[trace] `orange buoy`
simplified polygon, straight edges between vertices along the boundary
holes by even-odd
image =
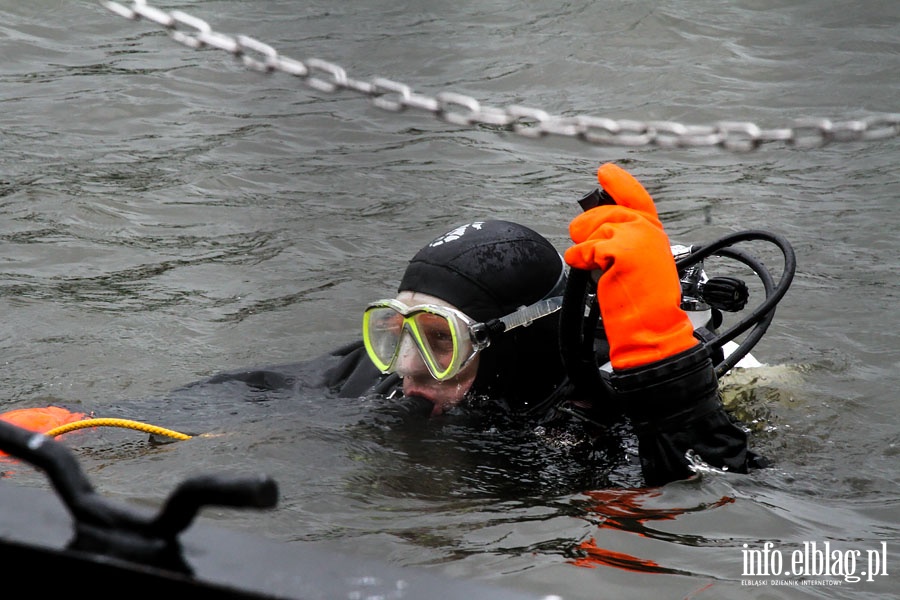
[[[60,407],[48,406],[46,407],[26,408],[13,410],[0,414],[0,419],[7,422],[25,429],[39,433],[45,433],[62,425],[81,420],[85,418],[85,414],[70,411]],[[5,456],[4,452],[0,452],[0,456]]]
[[[85,413],[76,413],[60,407],[50,406],[46,407],[28,408],[14,410],[4,413],[0,413],[0,419],[23,428],[40,433],[44,433],[59,426],[76,421],[81,420],[85,417]]]

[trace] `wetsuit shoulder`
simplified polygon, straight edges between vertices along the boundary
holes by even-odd
[[[254,392],[270,392],[310,390],[326,390],[341,397],[353,397],[365,395],[372,392],[383,393],[398,382],[398,378],[385,376],[378,371],[367,357],[362,340],[356,340],[318,357],[301,362],[226,371],[212,376],[204,380],[190,384],[181,389],[188,389],[200,386],[221,385],[236,383],[242,384]]]

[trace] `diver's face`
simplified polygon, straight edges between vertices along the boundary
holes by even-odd
[[[408,335],[405,335],[400,347],[396,365],[396,372],[403,378],[403,395],[424,397],[433,404],[432,415],[439,415],[460,402],[470,389],[476,376],[480,357],[476,355],[463,369],[452,378],[444,381],[438,381],[431,375],[421,355]],[[452,308],[456,307],[438,298],[423,293],[404,291],[397,294],[396,299],[409,306],[424,304],[430,304]]]

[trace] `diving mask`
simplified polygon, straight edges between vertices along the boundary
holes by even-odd
[[[395,299],[379,300],[368,305],[363,314],[363,341],[369,357],[378,369],[384,373],[395,372],[404,334],[409,336],[432,376],[439,381],[449,380],[461,371],[480,351],[489,346],[492,336],[516,327],[525,326],[560,309],[562,305],[562,296],[544,299],[532,305],[520,309],[508,315],[482,323],[475,321],[457,309],[433,304],[422,304],[409,306]]]

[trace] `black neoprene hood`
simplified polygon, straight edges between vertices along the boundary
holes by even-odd
[[[563,264],[558,251],[541,235],[529,228],[515,223],[499,220],[468,222],[440,236],[419,251],[411,260],[401,280],[398,291],[409,291],[429,294],[450,303],[475,320],[482,321],[503,316],[544,298],[560,280]]]

